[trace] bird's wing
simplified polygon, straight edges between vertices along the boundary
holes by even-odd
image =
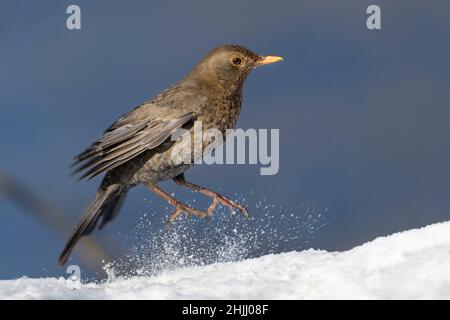
[[[73,164],[75,168],[73,172],[74,174],[82,172],[80,179],[86,178],[90,179],[102,173],[107,172],[143,153],[158,146],[166,140],[179,128],[195,118],[193,112],[184,112],[180,110],[158,106],[150,102],[135,109],[122,117],[106,130],[103,136],[95,142],[86,150],[76,157]]]

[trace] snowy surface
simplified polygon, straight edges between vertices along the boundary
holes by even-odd
[[[134,277],[127,279],[117,279],[111,282],[79,284],[70,280],[51,278],[34,279],[24,278],[0,281],[0,298],[5,299],[404,299],[450,299],[450,221],[418,229],[412,230],[377,239],[348,251],[332,253],[323,251],[311,250],[273,255],[238,262],[222,263],[163,272],[153,277]]]

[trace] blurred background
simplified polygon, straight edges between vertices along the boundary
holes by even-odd
[[[100,180],[76,182],[68,175],[71,158],[84,149],[120,116],[184,76],[211,47],[226,43],[241,44],[261,54],[282,55],[286,61],[254,71],[246,83],[243,109],[237,126],[244,128],[280,128],[280,172],[274,176],[260,176],[258,165],[198,166],[187,172],[187,179],[244,200],[255,219],[247,222],[238,215],[228,219],[227,224],[259,224],[268,214],[276,222],[279,212],[297,215],[286,223],[270,225],[275,236],[304,230],[293,225],[307,219],[313,232],[272,248],[261,246],[252,255],[310,248],[345,250],[377,237],[450,219],[450,33],[450,1],[317,1],[145,1],[18,1],[0,2],[0,279],[65,275],[65,269],[58,268],[55,261],[71,230],[93,197]],[[143,240],[128,236],[139,221],[153,221],[140,230],[147,239],[160,231],[169,212],[168,205],[141,186],[132,190],[118,218],[79,247],[70,263],[77,263],[95,277],[101,278],[102,259],[120,255]],[[382,30],[369,31],[366,27],[366,7],[377,3],[382,9]],[[74,3],[80,6],[82,31],[69,31],[66,27],[66,7]],[[162,185],[168,191],[201,207],[208,206],[208,199],[185,191],[168,182]],[[201,235],[206,222],[192,224]],[[229,213],[225,210],[218,210],[216,222]]]

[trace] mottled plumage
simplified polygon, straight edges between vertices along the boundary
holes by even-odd
[[[173,221],[182,211],[202,217],[211,215],[218,202],[246,212],[244,208],[219,194],[185,181],[182,173],[193,165],[174,163],[171,157],[171,151],[175,143],[169,139],[173,132],[181,128],[192,130],[194,121],[202,121],[203,131],[214,127],[224,133],[226,129],[235,128],[241,107],[243,84],[251,70],[257,66],[282,60],[277,57],[262,57],[241,46],[227,45],[218,47],[210,51],[193,69],[185,78],[145,103],[137,107],[120,118],[104,132],[103,136],[96,141],[86,150],[76,157],[73,164],[74,174],[80,174],[80,179],[86,178],[90,179],[100,174],[106,174],[93,202],[74,231],[59,259],[61,266],[66,262],[77,241],[82,237],[92,232],[98,222],[100,229],[117,214],[128,190],[135,185],[144,184],[152,191],[169,201],[176,209],[168,221]],[[206,213],[187,206],[166,194],[157,186],[158,181],[173,179],[177,183],[193,189],[211,197],[214,201]]]

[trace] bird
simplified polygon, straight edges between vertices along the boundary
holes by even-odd
[[[58,261],[61,266],[66,263],[78,241],[84,236],[88,236],[97,227],[101,229],[117,216],[129,190],[138,185],[145,185],[152,192],[164,199],[175,208],[168,218],[168,225],[183,213],[202,218],[209,218],[219,203],[235,211],[238,210],[247,215],[246,208],[219,193],[187,181],[183,173],[195,164],[186,162],[174,162],[171,152],[181,140],[172,141],[171,137],[177,130],[184,129],[191,134],[196,121],[201,121],[203,130],[216,129],[225,134],[226,130],[235,128],[241,108],[244,83],[251,71],[257,67],[277,62],[284,59],[278,56],[262,56],[240,45],[221,45],[210,50],[184,78],[144,103],[125,114],[104,131],[103,135],[75,158],[72,164],[72,174],[79,175],[79,180],[85,179],[89,180],[103,173],[103,178],[92,202],[75,228],[60,255]],[[199,210],[183,203],[167,193],[159,187],[158,182],[172,179],[176,184],[193,190],[211,198],[211,204],[206,211]]]

